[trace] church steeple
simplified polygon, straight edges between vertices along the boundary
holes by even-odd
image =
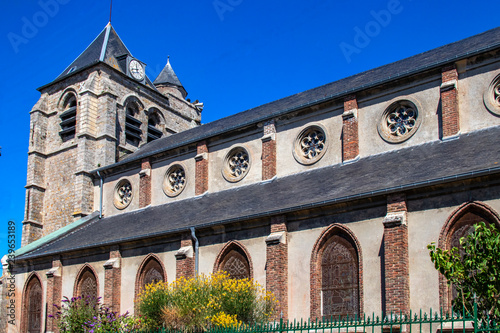
[[[160,92],[165,95],[168,93],[170,93],[179,97],[186,98],[188,92],[184,88],[174,71],[171,65],[168,57],[167,63],[163,69],[153,83]]]
[[[53,81],[55,82],[68,76],[81,71],[94,65],[101,62],[105,63],[138,81],[155,89],[154,86],[144,73],[145,64],[139,62],[140,67],[142,67],[142,77],[135,72],[131,71],[130,63],[134,58],[131,53],[122,41],[115,30],[109,22],[101,32],[83,52]]]

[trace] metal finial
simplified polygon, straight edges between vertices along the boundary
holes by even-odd
[[[112,0],[110,0],[110,10],[109,23],[111,23],[112,13]]]

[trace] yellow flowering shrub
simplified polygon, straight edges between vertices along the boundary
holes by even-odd
[[[170,284],[160,282],[149,285],[140,294],[137,301],[139,312],[165,328],[186,331],[194,331],[205,330],[212,326],[227,327],[258,322],[267,320],[275,310],[277,302],[273,295],[265,290],[258,284],[250,279],[231,279],[227,273],[219,272],[209,275],[201,275],[195,278],[180,278]]]

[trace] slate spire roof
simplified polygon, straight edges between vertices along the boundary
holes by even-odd
[[[184,99],[187,95],[187,93],[177,76],[174,71],[171,65],[168,57],[167,63],[156,79],[153,82],[155,86],[163,84],[166,85],[173,85],[179,88],[179,90],[182,92]]]
[[[126,66],[118,60],[128,56],[133,57],[131,53],[122,41],[115,30],[109,22],[102,31],[82,53],[56,78],[54,82],[83,69],[91,66],[99,62],[103,62],[124,73],[126,73]],[[146,84],[155,89],[149,78],[146,78]]]

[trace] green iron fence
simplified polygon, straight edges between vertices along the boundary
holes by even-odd
[[[437,312],[430,309],[429,313],[422,313],[424,312],[404,314],[391,314],[384,317],[373,315],[350,318],[331,318],[320,320],[296,321],[287,321],[281,320],[277,322],[264,323],[252,325],[242,325],[235,327],[226,328],[214,327],[203,333],[296,333],[401,333],[413,333],[477,333],[490,332],[495,333],[500,331],[500,323],[488,318],[481,320],[478,316],[477,306],[475,304],[473,314],[445,314],[441,311]],[[165,330],[161,330],[154,333],[174,333],[174,331]]]

